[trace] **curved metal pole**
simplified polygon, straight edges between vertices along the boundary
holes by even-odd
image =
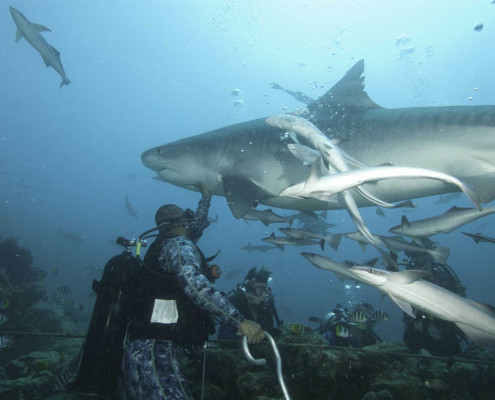
[[[282,364],[280,354],[277,347],[276,343],[273,338],[268,332],[264,331],[265,336],[268,338],[273,349],[277,364],[277,377],[283,393],[286,400],[290,400],[290,397],[282,375]],[[242,346],[246,357],[249,363],[260,366],[266,365],[266,358],[254,359],[249,350],[246,336],[244,336],[242,340]]]

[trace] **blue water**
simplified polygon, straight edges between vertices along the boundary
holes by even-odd
[[[46,68],[38,53],[24,40],[14,43],[16,28],[5,2],[0,9],[0,237],[13,236],[32,251],[37,266],[50,272],[45,284],[52,291],[63,284],[72,286],[74,299],[91,307],[90,284],[107,259],[121,251],[112,243],[118,235],[133,237],[152,227],[155,210],[162,204],[172,202],[194,209],[200,195],[152,179],[155,173],[141,165],[140,154],[149,148],[234,123],[275,114],[304,106],[285,94],[269,88],[272,81],[315,98],[325,93],[358,60],[365,59],[366,91],[376,103],[389,108],[428,106],[495,104],[494,72],[495,6],[490,0],[426,1],[164,1],[10,1],[31,21],[51,28],[42,36],[61,53],[62,64],[72,83],[59,89],[60,77],[52,68]],[[307,323],[308,315],[324,316],[337,303],[361,298],[392,314],[390,322],[376,326],[383,339],[401,340],[401,310],[380,299],[377,289],[363,287],[348,291],[332,274],[317,270],[299,255],[300,249],[273,250],[267,253],[246,253],[238,250],[249,242],[257,244],[277,228],[234,219],[223,198],[214,197],[210,216],[219,215],[219,222],[210,226],[199,243],[207,255],[223,249],[216,261],[225,271],[263,265],[272,270],[276,300],[283,321]],[[493,253],[495,249],[491,244],[478,245],[458,232],[432,238],[452,250],[448,261],[466,286],[468,297],[495,305]],[[386,220],[376,215],[374,208],[361,211],[372,232],[384,234],[400,221],[401,211],[386,211]],[[448,205],[433,204],[436,198],[417,200],[418,207],[407,217],[417,219],[442,213],[452,205],[470,206],[463,197]],[[364,254],[356,243],[343,239],[338,255],[328,249],[330,257],[360,261],[376,256],[371,250]],[[467,226],[462,230],[495,236],[494,215]],[[345,212],[329,212],[328,220],[337,224],[336,233],[355,229]],[[84,237],[80,243],[73,243],[57,233],[59,229],[74,232]],[[231,280],[219,279],[217,287],[229,291],[243,276]],[[124,207],[126,194],[139,216],[131,218]],[[232,90],[240,89],[243,107],[236,107]],[[474,31],[475,23],[484,23],[483,31]],[[60,268],[60,276],[53,275],[53,268]],[[286,210],[275,210],[281,214],[292,214]]]

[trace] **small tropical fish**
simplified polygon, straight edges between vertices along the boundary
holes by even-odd
[[[351,315],[351,319],[356,322],[365,322],[369,320],[370,319],[370,315],[369,314],[362,310],[356,310],[358,311],[354,311]]]
[[[291,332],[297,334],[303,334],[305,333],[307,328],[305,326],[298,323],[291,323],[289,327],[290,327]]]
[[[6,322],[7,322],[8,318],[5,314],[1,314],[0,312],[0,325],[1,325]]]
[[[39,360],[34,360],[31,364],[31,369],[35,371],[40,371],[47,370],[50,364],[49,360],[41,360],[37,359]]]
[[[6,298],[5,298],[0,301],[0,310],[5,310],[10,304],[9,300]]]
[[[54,391],[65,391],[70,384],[74,381],[75,377],[75,373],[71,372],[69,372],[59,375],[54,384]]]
[[[336,328],[336,335],[339,337],[348,338],[350,335],[349,329],[345,326],[341,325],[337,325]]]
[[[435,391],[442,391],[449,390],[450,386],[446,383],[443,381],[439,379],[434,378],[432,379],[426,380],[423,385],[425,387]]]
[[[68,295],[68,294],[72,294],[72,290],[70,286],[66,285],[65,285],[58,288],[57,287],[57,292]]]
[[[373,313],[373,318],[377,321],[385,322],[389,320],[389,316],[385,311],[381,310],[378,310]]]
[[[0,349],[4,349],[11,345],[11,339],[9,337],[5,336],[0,336]]]

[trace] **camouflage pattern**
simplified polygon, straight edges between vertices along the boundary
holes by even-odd
[[[125,348],[122,365],[122,377],[119,387],[120,397],[124,399],[141,400],[186,399],[191,398],[187,384],[180,372],[177,360],[181,358],[182,348],[178,345],[169,340],[135,340]],[[175,274],[182,288],[189,299],[201,309],[206,310],[237,327],[245,319],[239,312],[206,278],[201,271],[201,265],[202,259],[198,249],[193,241],[185,237],[180,236],[163,241],[159,259],[160,268],[169,273]],[[207,219],[210,202],[210,197],[205,197],[200,200],[196,214],[201,231],[208,226]]]
[[[137,340],[132,342],[128,345],[124,354],[122,365],[122,374],[123,378],[119,384],[120,394],[120,399],[133,400],[161,400],[192,399],[192,396],[185,380],[179,371],[178,360],[183,356],[182,348],[166,340]]]

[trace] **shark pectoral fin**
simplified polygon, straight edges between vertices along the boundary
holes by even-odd
[[[412,318],[416,318],[411,305],[407,302],[397,298],[389,294],[389,298],[400,308],[407,314]]]
[[[39,24],[31,23],[31,27],[37,31],[39,32],[46,31],[50,32],[52,31],[48,28],[44,26]]]
[[[263,190],[258,185],[254,184],[251,180],[244,177],[231,175],[227,175],[222,178],[224,191],[227,202],[230,209],[235,218],[241,218],[250,211],[252,207],[254,207],[259,199],[271,197],[267,193],[263,193]]]
[[[60,52],[52,46],[50,45],[51,48],[54,54],[60,59]]]
[[[485,312],[489,314],[492,318],[495,318],[495,307],[492,305],[486,303],[480,302],[470,299],[466,299],[466,301],[468,301],[480,308]]]
[[[15,41],[16,43],[20,41],[23,37],[22,31],[18,28],[17,27]]]
[[[479,345],[490,344],[495,344],[495,335],[489,333],[476,328],[470,325],[460,322],[455,322],[456,326],[460,329],[474,342]]]

